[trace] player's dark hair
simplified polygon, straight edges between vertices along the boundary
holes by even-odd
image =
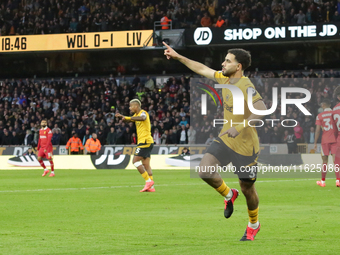
[[[331,101],[328,99],[326,98],[322,100],[321,103],[325,104],[327,106],[331,106]]]
[[[237,48],[233,49],[229,49],[228,52],[229,53],[234,55],[235,56],[235,60],[242,65],[242,70],[244,70],[250,66],[251,64],[251,56],[250,52],[243,49]]]

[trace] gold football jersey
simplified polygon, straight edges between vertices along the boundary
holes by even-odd
[[[233,96],[230,90],[225,88],[222,89],[223,102],[224,114],[224,119],[228,121],[222,128],[221,133],[225,132],[227,130],[231,127],[231,119],[233,123],[241,123],[251,115],[247,102],[248,99],[247,90],[249,87],[253,87],[252,94],[252,102],[253,104],[258,101],[262,99],[262,98],[256,90],[249,78],[243,76],[243,77],[236,81],[233,85],[237,87],[242,91],[244,98],[244,115],[233,115]],[[246,127],[241,131],[239,135],[234,138],[225,135],[221,137],[222,141],[230,148],[237,153],[246,156],[250,156],[254,154],[259,152],[259,141],[257,132],[255,127]],[[230,84],[229,78],[223,75],[221,71],[217,71],[214,75],[216,81],[220,84]],[[235,127],[239,124],[233,124],[233,127]],[[250,124],[254,125],[253,123]]]
[[[146,143],[151,144],[149,143],[154,143],[153,139],[151,135],[151,127],[149,115],[146,111],[142,110],[138,113],[136,113],[132,116],[135,117],[144,116],[147,118],[143,121],[134,121],[136,125],[137,132],[138,144],[142,143]]]

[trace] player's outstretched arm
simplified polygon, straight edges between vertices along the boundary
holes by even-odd
[[[116,117],[121,118],[122,118],[123,121],[129,122],[134,121],[132,122],[137,121],[144,121],[146,120],[146,116],[140,116],[132,117],[124,116],[118,113],[117,112]]]
[[[131,120],[134,121],[145,121],[146,120],[146,116],[138,116],[136,117],[131,117]]]
[[[215,75],[216,70],[214,70],[198,62],[187,58],[179,54],[168,45],[164,42],[163,43],[166,47],[164,54],[167,58],[168,59],[172,58],[179,61],[183,64],[185,65],[194,72],[207,78],[215,80],[214,73]]]
[[[317,147],[317,142],[319,138],[321,130],[321,126],[320,125],[316,125],[315,137],[314,144],[314,148],[316,151]]]
[[[131,121],[129,117],[124,116],[119,113],[118,113],[114,116],[119,118],[123,119],[122,120],[126,122],[130,122]]]

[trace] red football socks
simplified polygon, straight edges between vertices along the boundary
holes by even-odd
[[[43,161],[44,160],[39,160],[40,165],[44,168],[42,169],[46,169],[46,167]]]
[[[328,168],[327,170],[327,166],[328,167],[326,163],[323,163],[322,170],[322,179],[320,180],[325,181],[326,176]]]
[[[54,170],[54,164],[52,160],[49,161],[50,163],[52,173]]]

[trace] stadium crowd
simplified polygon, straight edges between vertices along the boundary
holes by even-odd
[[[300,0],[232,0],[199,0],[195,1],[181,0],[169,0],[165,1],[147,0],[142,1],[136,0],[103,0],[99,1],[87,0],[73,0],[69,1],[53,0],[3,0],[0,6],[0,21],[1,35],[51,34],[79,32],[116,31],[122,30],[153,29],[155,21],[160,21],[163,29],[168,29],[169,20],[172,20],[172,28],[209,27],[227,27],[288,24],[299,24],[321,22],[335,22],[340,21],[340,1]]]
[[[137,144],[136,130],[133,123],[125,123],[114,116],[117,112],[129,116],[129,101],[134,98],[139,98],[144,109],[149,113],[152,127],[151,132],[156,144],[210,144],[218,134],[221,126],[212,127],[212,119],[223,119],[223,110],[215,106],[211,100],[208,110],[208,114],[202,118],[200,114],[200,93],[194,89],[190,94],[189,77],[170,77],[166,83],[156,84],[155,80],[148,76],[143,78],[136,76],[130,78],[122,77],[114,78],[111,74],[108,78],[60,80],[35,80],[31,79],[21,80],[5,80],[1,82],[0,95],[0,145],[30,145],[32,141],[38,141],[38,132],[41,120],[46,118],[53,133],[52,144],[57,145],[66,145],[68,140],[76,133],[84,145],[94,132],[102,144]],[[280,95],[280,87],[292,87],[297,86],[305,88],[311,92],[312,98],[305,106],[311,112],[313,116],[306,116],[295,107],[287,106],[287,116],[281,116],[280,96],[276,112],[264,119],[294,119],[300,124],[294,128],[284,128],[279,121],[266,121],[264,126],[258,129],[260,143],[285,143],[289,134],[294,132],[297,142],[314,143],[315,121],[316,115],[321,112],[320,103],[323,98],[328,98],[332,100],[334,106],[336,102],[332,96],[333,91],[339,84],[336,78],[340,76],[339,72],[331,70],[318,73],[311,70],[308,74],[283,72],[279,75],[274,73],[247,73],[260,93],[269,110],[272,103],[272,87],[277,87]],[[288,94],[290,98],[304,98],[299,94]]]

